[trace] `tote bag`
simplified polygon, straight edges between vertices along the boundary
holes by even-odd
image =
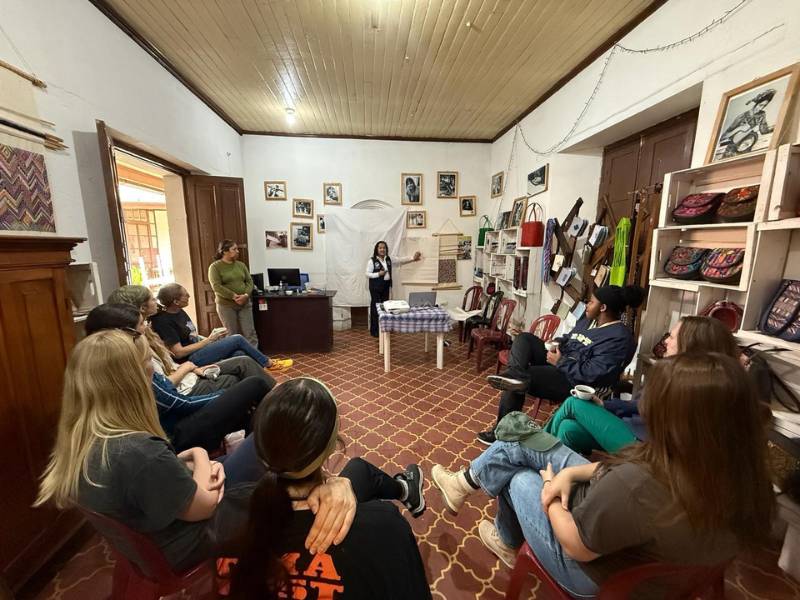
[[[493,227],[487,215],[483,215],[479,223],[478,239],[477,246],[481,247],[485,245],[485,239],[486,233],[493,230]]]
[[[533,220],[525,220],[522,224],[521,241],[520,245],[524,247],[542,247],[544,237],[543,208],[539,203],[534,202],[527,208],[531,211],[526,215],[526,219],[532,215]]]

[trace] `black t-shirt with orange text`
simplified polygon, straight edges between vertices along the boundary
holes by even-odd
[[[284,562],[290,574],[292,589],[288,597],[292,600],[424,600],[432,598],[416,540],[408,522],[403,518],[394,504],[386,501],[376,500],[359,504],[353,524],[345,540],[339,546],[331,546],[326,553],[312,556],[304,549],[304,543],[315,516],[309,511],[296,511],[287,531],[287,541]]]

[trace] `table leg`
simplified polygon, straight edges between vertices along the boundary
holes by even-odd
[[[428,339],[428,332],[425,332],[424,335],[424,350],[426,354],[429,350]]]
[[[437,368],[441,370],[443,367],[443,361],[444,339],[444,333],[438,333],[436,341],[437,361]]]
[[[384,332],[380,331],[379,332],[379,353],[381,356],[384,352]]]
[[[390,333],[386,332],[384,335],[384,369],[385,373],[389,373],[391,366],[391,354],[390,337]]]

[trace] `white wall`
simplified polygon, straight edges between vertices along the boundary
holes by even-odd
[[[436,171],[459,171],[459,195],[477,195],[477,214],[482,215],[497,203],[489,201],[489,170],[490,148],[488,144],[412,142],[299,138],[245,135],[243,139],[243,157],[251,271],[258,272],[273,267],[299,268],[310,275],[312,283],[322,284],[325,280],[325,234],[316,234],[316,214],[333,214],[339,207],[322,204],[322,186],[324,182],[342,182],[343,207],[350,207],[363,200],[378,199],[400,208],[400,181],[402,172],[423,173],[423,202],[419,209],[427,211],[427,228],[408,230],[409,237],[429,236],[440,228],[448,218],[465,234],[473,236],[473,245],[476,241],[478,217],[460,218],[457,199],[436,199]],[[314,251],[266,249],[264,230],[288,230],[289,222],[306,220],[292,217],[292,198],[309,198],[314,200]],[[265,201],[263,185],[265,180],[287,180],[288,201]],[[472,284],[473,260],[458,262],[458,282],[466,288]],[[463,290],[452,292],[439,292],[439,298],[460,305]],[[401,288],[393,291],[397,298],[405,297],[408,291]]]
[[[547,217],[563,218],[578,196],[583,196],[586,208],[580,212],[583,217],[594,217],[603,149],[579,143],[618,127],[620,139],[629,133],[623,126],[626,120],[669,101],[701,83],[702,95],[692,165],[701,165],[704,159],[721,95],[728,90],[800,60],[800,3],[796,0],[751,0],[725,23],[694,42],[663,52],[644,54],[619,54],[613,58],[596,97],[565,147],[580,146],[582,150],[538,156],[529,151],[519,139],[503,202],[504,210],[508,210],[514,197],[524,191],[527,173],[546,162],[550,163],[550,190],[537,197],[546,201]],[[521,122],[527,141],[537,149],[545,149],[560,141],[568,133],[591,94],[606,58],[605,53]],[[695,33],[738,4],[738,0],[670,0],[623,39],[622,45],[632,48],[647,48],[670,43]],[[507,168],[513,137],[513,129],[492,145],[491,164],[493,173]],[[548,312],[552,303],[551,295],[546,289],[542,295],[541,312]],[[740,46],[776,26],[781,26],[755,42]],[[666,118],[662,111],[660,118],[641,125],[640,129]],[[683,105],[674,115],[687,108]],[[606,134],[604,144],[611,141]]]
[[[94,260],[99,263],[104,291],[110,291],[117,280],[96,131],[96,119],[156,150],[213,175],[241,176],[241,137],[86,0],[0,0],[2,26],[22,56],[23,61],[5,37],[0,36],[0,58],[25,70],[31,70],[48,84],[47,90],[35,90],[35,99],[40,117],[56,123],[55,134],[64,139],[69,148],[61,152],[47,151],[45,156],[53,200],[58,235],[89,237],[90,241],[79,246],[74,254],[78,261]]]

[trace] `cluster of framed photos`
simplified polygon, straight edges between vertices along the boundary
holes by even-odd
[[[459,173],[455,171],[438,171],[436,183],[437,198],[444,199],[459,199],[459,216],[468,217],[477,215],[477,197],[473,195],[458,196],[459,180]],[[401,204],[405,206],[423,206],[423,173],[402,173],[400,185],[401,191]],[[427,227],[427,215],[425,210],[407,210],[407,229],[422,229]]]
[[[266,248],[271,249],[313,250],[313,223],[291,222],[288,230],[265,230]],[[288,199],[287,182],[273,180],[264,182],[265,201],[284,201]],[[314,200],[307,198],[292,198],[292,218],[314,219]],[[337,206],[342,206],[342,184],[337,182],[325,182],[323,186],[323,204]],[[325,214],[316,214],[316,229],[319,234],[325,233]]]

